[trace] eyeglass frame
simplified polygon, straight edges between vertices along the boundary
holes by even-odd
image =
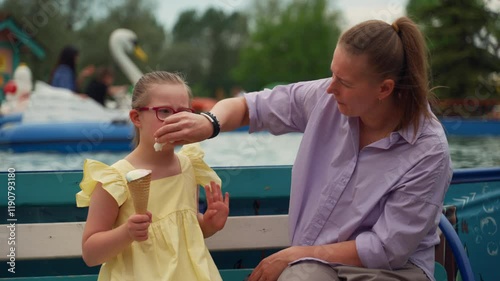
[[[171,107],[167,106],[159,106],[155,107],[144,107],[134,108],[135,110],[140,111],[144,111],[151,110],[155,111],[155,114],[158,120],[162,122],[166,119],[160,119],[158,115],[158,110],[163,109],[168,109],[172,111],[172,115],[182,112],[186,112],[195,113],[195,110],[192,108],[188,108],[182,107],[177,109],[177,110]]]

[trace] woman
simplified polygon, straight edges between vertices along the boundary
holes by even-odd
[[[78,51],[75,47],[71,46],[66,46],[61,52],[57,63],[51,75],[50,80],[50,84],[55,87],[64,88],[72,91],[77,93],[81,87],[85,78],[93,74],[94,72],[94,66],[92,65],[88,66],[82,70],[78,76],[76,74],[76,68],[78,56]]]
[[[263,259],[249,277],[249,281],[266,280],[434,280],[434,246],[439,243],[437,228],[445,194],[452,176],[452,170],[446,137],[441,125],[431,111],[429,105],[428,70],[425,41],[416,24],[406,17],[401,17],[391,25],[381,21],[368,21],[357,25],[342,34],[334,53],[331,65],[332,78],[297,83],[221,101],[214,106],[209,117],[185,113],[169,117],[155,134],[158,142],[189,143],[216,136],[218,131],[228,131],[249,123],[251,132],[266,130],[274,134],[303,131],[303,138],[293,167],[289,215],[289,230],[292,246]]]

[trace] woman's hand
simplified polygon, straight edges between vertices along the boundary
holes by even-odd
[[[210,182],[210,187],[208,184],[204,187],[206,195],[207,205],[207,209],[203,215],[202,220],[202,229],[205,237],[209,237],[224,227],[228,217],[229,213],[229,193],[226,192],[224,198],[222,195],[221,189],[219,185],[214,182]]]
[[[199,114],[183,112],[167,117],[163,123],[163,126],[156,131],[154,135],[157,143],[165,143],[169,142],[173,145],[179,145],[197,142],[207,139],[213,134],[213,127],[210,121],[205,117]]]
[[[135,241],[144,241],[148,239],[148,228],[151,223],[152,219],[152,215],[149,211],[145,214],[135,214],[130,216],[127,223],[127,229],[130,237]]]
[[[296,254],[297,247],[291,247],[280,251],[262,260],[254,270],[248,279],[248,281],[257,281],[261,280],[272,281],[276,281],[282,273],[287,267],[290,262],[294,261],[298,258]]]

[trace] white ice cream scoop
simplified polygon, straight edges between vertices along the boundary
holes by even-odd
[[[154,147],[155,151],[158,152],[162,150],[164,145],[164,143],[161,143],[155,142]]]
[[[128,182],[130,182],[146,176],[146,175],[151,174],[152,171],[151,170],[143,169],[137,169],[131,171],[126,174],[126,178]]]

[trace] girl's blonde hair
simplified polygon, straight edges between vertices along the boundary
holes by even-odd
[[[371,20],[358,24],[341,35],[338,43],[349,53],[355,55],[367,54],[370,67],[378,74],[380,79],[394,79],[395,85],[393,98],[401,110],[402,116],[397,129],[401,129],[413,125],[415,134],[418,129],[421,115],[429,118],[433,115],[428,109],[429,101],[433,101],[428,78],[429,68],[427,60],[428,53],[424,38],[417,25],[407,17],[401,17],[391,25],[379,20]]]
[[[177,73],[173,73],[164,71],[155,71],[143,75],[135,85],[133,92],[132,99],[132,108],[139,108],[145,106],[148,102],[148,97],[147,93],[150,88],[154,85],[170,84],[175,85],[184,85],[188,94],[189,98],[190,105],[193,97],[191,89],[181,74]],[[140,138],[139,130],[136,126],[133,142],[136,147],[139,144]]]

